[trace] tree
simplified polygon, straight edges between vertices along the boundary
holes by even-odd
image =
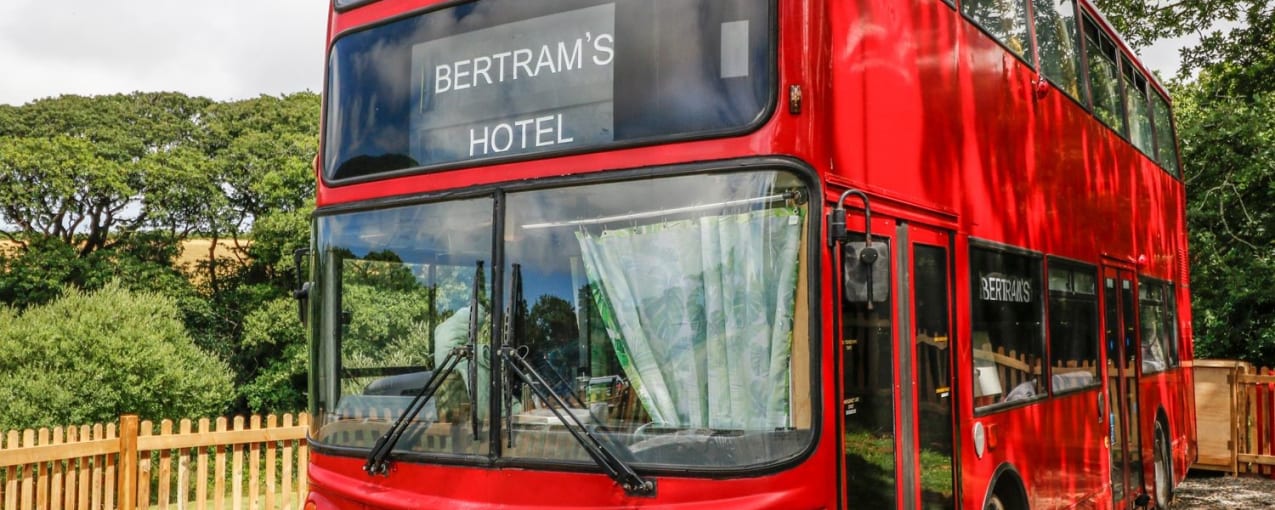
[[[218,415],[226,409],[232,391],[230,370],[226,364],[197,348],[186,332],[173,299],[150,292],[131,292],[112,282],[99,291],[89,293],[73,291],[48,304],[27,309],[20,313],[10,310],[0,312],[6,320],[0,321],[0,401],[5,402],[5,412],[0,413],[0,430],[32,427],[112,421],[121,413],[136,413],[151,419]]]
[[[0,218],[19,227],[21,234],[52,236],[75,245],[83,257],[148,226],[149,210],[139,206],[138,197],[173,189],[167,185],[157,187],[149,161],[195,143],[200,130],[198,114],[210,101],[174,93],[138,93],[94,97],[68,96],[39,100],[7,112],[11,122],[0,128]],[[10,239],[24,244],[24,237],[10,235]]]

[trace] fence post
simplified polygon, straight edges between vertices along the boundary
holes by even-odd
[[[134,510],[136,506],[136,499],[138,464],[138,457],[137,442],[139,427],[139,419],[137,415],[121,415],[120,420],[119,441],[120,445],[118,467],[118,493],[117,501],[119,510]]]

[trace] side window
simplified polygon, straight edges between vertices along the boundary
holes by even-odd
[[[971,338],[974,364],[973,369],[975,406],[982,407],[1025,401],[1044,395],[1042,358],[1044,353],[1042,318],[1041,258],[984,248],[972,248],[970,252],[972,285],[972,311],[973,331]]]
[[[1128,58],[1122,60],[1122,72],[1124,83],[1124,103],[1128,118],[1129,130],[1128,134],[1131,142],[1144,153],[1149,155],[1153,154],[1153,135],[1147,95],[1147,79],[1133,65]]]
[[[1093,21],[1086,16],[1083,23],[1086,40],[1086,60],[1089,76],[1090,106],[1095,116],[1108,126],[1118,131],[1123,131],[1124,117],[1120,101],[1119,80],[1116,64],[1116,54],[1115,45],[1109,37],[1099,29]]]
[[[1170,108],[1166,99],[1156,92],[1153,96],[1152,103],[1157,145],[1157,160],[1173,177],[1180,177],[1175,131]]]
[[[1030,62],[1032,58],[1031,40],[1028,31],[1028,21],[1025,0],[966,0],[961,3],[961,9],[965,16],[990,34],[1012,52]]]
[[[1070,96],[1079,100],[1081,97],[1079,64],[1080,52],[1077,30],[1076,12],[1073,0],[1033,0],[1035,31],[1041,73]]]
[[[1179,365],[1175,321],[1171,287],[1161,281],[1143,278],[1139,282],[1139,290],[1142,368],[1143,373],[1154,373]]]
[[[1099,312],[1096,294],[1096,270],[1092,267],[1050,259],[1048,266],[1050,367],[1052,392],[1058,393],[1096,386],[1101,382],[1099,378]]]

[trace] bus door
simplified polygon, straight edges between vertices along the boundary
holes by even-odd
[[[1137,294],[1135,275],[1128,269],[1106,266],[1103,275],[1104,355],[1106,375],[1105,393],[1108,403],[1108,435],[1110,443],[1110,477],[1115,508],[1131,508],[1134,500],[1143,495],[1143,467],[1138,415],[1139,411],[1138,386],[1139,363],[1138,358],[1139,332],[1135,315]]]
[[[841,320],[843,357],[841,368],[844,453],[843,480],[847,497],[856,508],[908,508],[943,509],[956,508],[956,465],[953,439],[952,332],[951,235],[903,222],[886,222],[888,229],[874,220],[874,233],[870,247],[861,233],[843,246],[840,269],[842,312]],[[870,248],[876,255],[863,255]]]

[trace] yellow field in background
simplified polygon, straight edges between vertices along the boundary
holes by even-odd
[[[208,260],[210,254],[209,250],[212,245],[211,239],[191,239],[183,242],[182,249],[174,263],[175,267],[189,274],[196,271],[199,263]],[[238,248],[233,240],[227,239],[222,239],[217,242],[217,247],[213,254],[222,263],[239,264],[247,261],[246,250],[250,243],[245,240],[240,240]],[[0,239],[0,253],[16,253],[17,244],[7,239]]]

